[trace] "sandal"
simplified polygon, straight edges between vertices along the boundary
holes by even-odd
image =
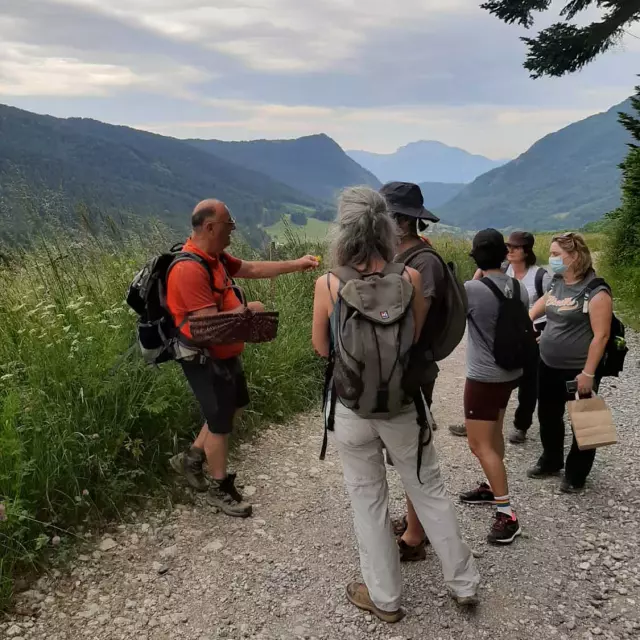
[[[408,545],[402,538],[398,538],[397,542],[400,554],[400,558],[401,562],[413,562],[426,560],[426,542],[424,541],[415,546]]]

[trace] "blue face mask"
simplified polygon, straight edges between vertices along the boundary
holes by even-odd
[[[552,271],[556,274],[561,274],[567,271],[567,265],[564,264],[562,257],[551,256],[549,259],[549,264]]]

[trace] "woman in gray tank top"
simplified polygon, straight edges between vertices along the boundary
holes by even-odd
[[[604,285],[593,287],[588,286],[595,278],[590,252],[582,236],[575,233],[566,233],[554,237],[551,244],[549,263],[555,275],[549,291],[535,304],[530,313],[533,320],[546,313],[547,323],[540,340],[540,354],[538,412],[543,452],[537,463],[527,474],[532,478],[543,478],[565,469],[561,490],[568,493],[582,490],[595,459],[595,450],[580,451],[574,436],[565,464],[564,455],[564,415],[566,402],[574,398],[576,393],[567,391],[567,383],[575,383],[580,396],[587,397],[598,390],[600,379],[598,368],[609,338],[612,316],[612,300],[609,289]]]

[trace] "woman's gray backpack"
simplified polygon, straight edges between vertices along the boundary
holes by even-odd
[[[400,264],[388,264],[382,272],[364,275],[351,267],[342,267],[331,271],[341,282],[335,306],[334,345],[335,361],[333,373],[333,381],[336,394],[343,404],[363,418],[391,418],[398,414],[408,402],[404,386],[404,378],[409,362],[415,334],[415,325],[411,306],[414,293],[413,285],[402,276],[406,268]]]
[[[415,407],[418,438],[422,445],[418,450],[417,475],[420,482],[423,447],[431,442],[431,432],[427,418],[427,409],[417,381],[421,378],[414,369],[421,367],[422,361],[414,348],[415,328],[412,306],[414,291],[413,285],[403,275],[405,268],[404,264],[388,263],[381,273],[363,274],[350,267],[333,269],[327,277],[330,292],[330,274],[334,275],[340,282],[337,298],[334,303],[331,352],[325,376],[323,411],[325,418],[325,430],[320,459],[324,459],[328,444],[327,431],[333,431],[336,401],[338,401],[362,418],[387,419],[396,416],[412,402]]]

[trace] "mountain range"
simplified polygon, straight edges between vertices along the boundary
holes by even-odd
[[[318,204],[314,198],[260,173],[234,164],[178,140],[126,127],[109,125],[94,120],[73,118],[61,119],[40,115],[0,105],[0,194],[5,203],[12,203],[16,183],[26,186],[30,194],[35,195],[53,191],[62,193],[70,203],[83,202],[106,213],[128,210],[144,217],[155,216],[178,228],[188,226],[188,215],[195,203],[207,196],[214,196],[226,201],[240,222],[247,226],[260,224],[265,211],[280,210],[285,203],[313,207]],[[18,213],[16,225],[21,221]]]
[[[361,165],[373,173],[381,182],[400,181],[419,183],[425,182],[458,183],[470,182],[480,175],[507,162],[502,160],[493,160],[480,155],[474,155],[460,148],[452,147],[436,141],[417,141],[406,145],[389,154],[381,154],[355,150],[347,151],[348,155]]]
[[[500,229],[518,227],[534,230],[574,229],[596,220],[619,205],[621,172],[619,165],[625,156],[631,137],[618,121],[618,112],[631,110],[631,102],[627,100],[602,113],[591,116],[544,137],[516,159],[479,177],[451,200],[436,210],[443,222],[466,228],[480,228],[492,226]]]
[[[49,203],[49,208],[58,212],[49,195],[59,193],[70,206],[60,215],[70,224],[74,223],[69,213],[78,202],[105,213],[130,212],[141,217],[159,217],[175,229],[187,229],[190,210],[203,197],[217,197],[227,202],[249,239],[257,245],[265,238],[263,229],[275,224],[285,212],[331,220],[334,214],[336,193],[347,185],[366,184],[378,189],[381,182],[397,179],[421,183],[426,206],[434,210],[446,224],[469,229],[491,226],[499,228],[521,227],[533,230],[575,228],[598,219],[619,204],[620,170],[618,166],[625,155],[629,136],[617,120],[618,111],[630,109],[628,101],[544,137],[516,159],[495,168],[498,162],[430,141],[411,144],[382,159],[399,158],[417,172],[398,175],[358,165],[359,152],[380,160],[379,155],[353,151],[349,157],[334,140],[322,134],[291,140],[228,142],[213,140],[183,140],[81,118],[61,119],[0,105],[0,233],[23,228],[27,223],[21,211],[25,193]],[[473,180],[474,173],[489,163],[494,167]],[[440,165],[427,162],[427,158],[441,158]],[[452,158],[460,159],[455,173]]]
[[[215,140],[189,140],[188,142],[197,148],[234,163],[262,173],[273,179],[320,200],[333,201],[341,188],[350,185],[368,185],[377,189],[382,185],[375,176],[348,157],[336,142],[325,134],[318,134],[291,140],[260,140],[241,142],[230,142]]]
[[[51,194],[61,195],[69,207],[58,207],[57,213],[67,223],[72,224],[74,205],[81,202],[106,214],[131,212],[139,216],[160,218],[174,228],[184,230],[188,227],[189,213],[197,202],[206,197],[215,197],[225,201],[249,238],[257,243],[261,235],[259,228],[271,225],[285,212],[302,208],[310,214],[325,214],[335,207],[334,195],[347,185],[363,182],[378,187],[377,179],[350,159],[336,143],[325,135],[310,136],[299,140],[249,143],[219,143],[215,141],[186,141],[134,129],[81,118],[61,119],[0,105],[0,226],[21,232],[26,223],[20,209],[25,193],[39,201],[51,200]]]

